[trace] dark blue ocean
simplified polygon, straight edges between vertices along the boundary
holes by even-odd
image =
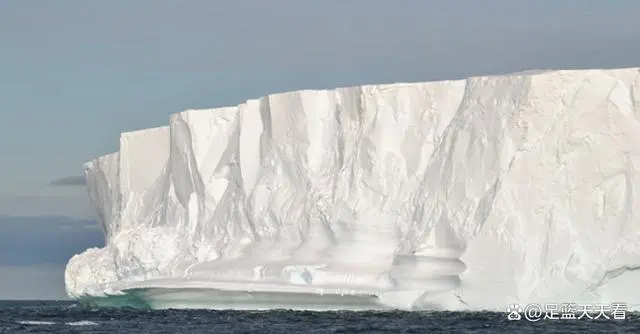
[[[7,333],[266,333],[448,333],[640,333],[640,314],[627,314],[625,320],[600,319],[596,320],[543,320],[531,322],[525,320],[509,321],[506,313],[473,312],[314,312],[281,310],[263,311],[161,310],[157,311],[121,308],[89,308],[74,302],[60,301],[0,301],[0,332]]]

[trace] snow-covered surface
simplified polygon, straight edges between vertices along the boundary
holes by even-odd
[[[106,248],[89,250],[70,259],[65,276],[68,295],[81,298],[134,294],[152,307],[228,307],[251,308],[278,307],[309,308],[375,308],[382,307],[504,310],[511,302],[628,302],[632,308],[640,306],[640,291],[635,288],[640,274],[640,208],[640,136],[640,71],[634,68],[611,70],[539,71],[452,81],[380,85],[275,94],[232,107],[186,111],[171,116],[169,126],[121,134],[120,150],[85,164],[89,191],[105,230]]]

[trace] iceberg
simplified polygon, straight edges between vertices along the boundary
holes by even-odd
[[[324,90],[306,90],[268,95],[231,107],[186,111],[170,116],[169,126],[122,133],[119,151],[85,163],[89,197],[96,208],[105,238],[105,248],[91,248],[71,258],[64,273],[68,296],[101,305],[124,305],[157,308],[307,309],[503,310],[512,303],[627,303],[630,309],[640,308],[640,291],[633,289],[640,279],[640,126],[640,70],[636,68],[536,71],[444,81],[374,85]]]

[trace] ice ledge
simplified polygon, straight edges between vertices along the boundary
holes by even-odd
[[[98,210],[107,245],[72,257],[64,277],[69,296],[82,298],[144,292],[145,304],[188,306],[182,288],[217,291],[240,290],[251,285],[271,288],[258,292],[261,305],[287,289],[305,296],[318,288],[351,291],[356,305],[375,303],[393,308],[502,309],[509,303],[576,301],[626,302],[640,304],[640,296],[630,292],[640,267],[639,184],[637,180],[640,152],[640,70],[631,68],[610,70],[570,70],[530,72],[448,81],[378,85],[282,93],[248,101],[238,106],[188,111],[171,116],[169,126],[122,134],[119,151],[85,164],[89,193]],[[304,308],[293,295],[288,297],[296,308]]]

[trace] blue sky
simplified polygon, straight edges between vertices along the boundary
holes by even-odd
[[[0,235],[15,235],[45,254],[57,253],[53,258],[25,255],[23,247],[0,237],[0,275],[31,275],[42,265],[40,272],[60,280],[52,280],[48,292],[36,293],[36,297],[61,293],[61,271],[66,258],[74,252],[100,242],[99,230],[86,229],[83,221],[70,220],[92,218],[83,186],[48,186],[53,179],[82,175],[82,162],[117,149],[119,132],[167,124],[168,115],[185,109],[226,105],[278,91],[401,81],[421,81],[544,68],[630,67],[640,65],[640,25],[637,21],[640,2],[631,0],[590,1],[586,0],[491,1],[339,0],[200,1],[130,0],[90,1],[73,0],[39,1],[4,0],[0,2],[0,166],[0,217],[55,215],[68,216],[71,227],[62,229],[62,219],[39,219],[29,225],[0,220]],[[32,240],[50,235],[53,239],[65,235],[67,247]],[[0,289],[0,298],[10,296],[7,291],[34,291],[27,281],[19,287]],[[38,224],[45,225],[35,239]]]

